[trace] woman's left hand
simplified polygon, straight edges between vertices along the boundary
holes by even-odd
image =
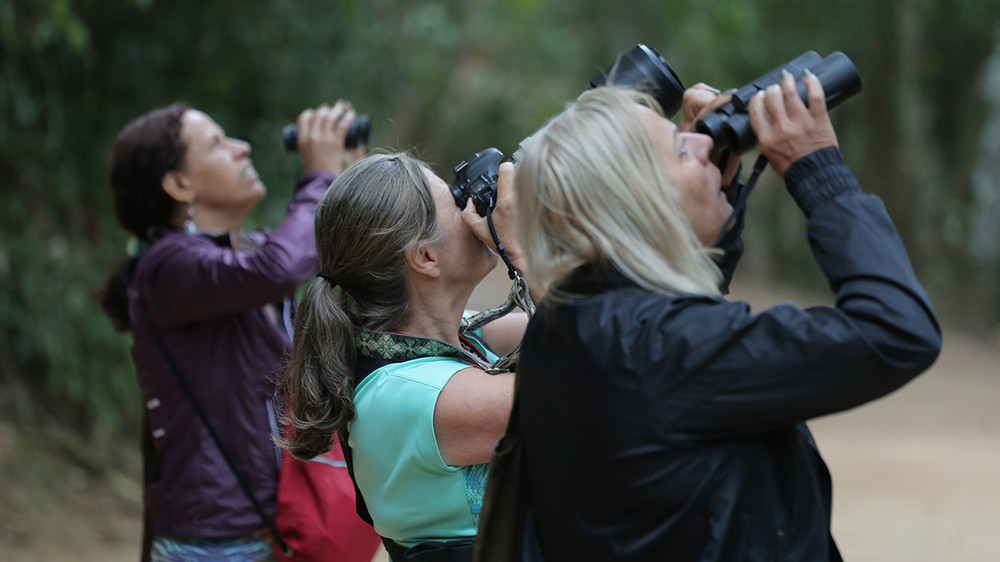
[[[512,263],[524,274],[526,265],[519,241],[515,221],[516,196],[514,186],[514,167],[512,163],[506,162],[501,164],[499,169],[497,202],[492,214],[498,237]],[[471,198],[463,209],[462,219],[478,238],[496,252],[497,248],[490,232],[487,219],[479,215]]]
[[[298,135],[298,148],[303,162],[304,172],[310,172],[323,170],[338,174],[351,163],[365,155],[367,147],[345,148],[345,138],[356,116],[356,112],[350,103],[344,100],[338,100],[333,106],[323,104],[316,108],[303,111],[297,119]]]
[[[714,111],[729,101],[731,97],[729,94],[722,94],[716,89],[703,83],[699,83],[686,90],[683,95],[682,106],[682,118],[678,128],[683,132],[696,132],[696,123],[702,117]],[[735,176],[739,169],[740,159],[737,155],[714,151],[710,155],[710,160],[718,166],[720,162],[725,161],[725,169],[721,170],[722,174],[722,186],[726,188],[732,185]]]

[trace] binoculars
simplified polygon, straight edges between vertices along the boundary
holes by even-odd
[[[750,101],[755,94],[771,85],[780,83],[783,71],[789,72],[797,82],[800,97],[807,102],[807,93],[801,79],[805,70],[812,72],[822,83],[828,109],[832,109],[861,92],[861,78],[853,62],[842,52],[836,51],[823,58],[814,51],[807,51],[796,58],[771,70],[734,92],[729,102],[696,122],[696,131],[712,137],[715,151],[729,150],[741,155],[754,147],[758,141],[750,125],[748,111]],[[657,100],[668,118],[672,118],[680,109],[685,88],[664,58],[652,48],[640,44],[624,54],[601,74],[591,81],[592,87],[609,83],[630,87],[647,92]]]
[[[358,115],[351,124],[345,137],[345,148],[354,148],[360,145],[368,145],[371,132],[370,119],[368,115]],[[284,146],[287,151],[297,151],[297,127],[295,123],[288,123],[283,127],[281,132]]]
[[[696,130],[711,137],[714,144],[713,150],[719,152],[728,150],[738,155],[743,154],[757,145],[757,139],[750,125],[748,112],[750,100],[760,91],[771,85],[780,83],[785,70],[796,80],[800,97],[807,102],[807,93],[801,79],[806,69],[818,77],[823,87],[828,109],[833,109],[861,91],[861,78],[853,62],[839,50],[823,58],[814,51],[807,51],[798,57],[769,71],[733,93],[730,101],[697,121]],[[620,56],[609,66],[590,81],[590,87],[609,85],[630,87],[647,93],[656,100],[667,117],[671,118],[681,109],[685,87],[664,58],[654,49],[641,43]],[[480,215],[485,217],[496,203],[498,168],[504,156],[498,149],[490,147],[477,153],[454,168],[455,179],[450,188],[457,205],[462,208],[471,197]]]

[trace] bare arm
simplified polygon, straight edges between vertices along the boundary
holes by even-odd
[[[479,464],[488,462],[496,444],[506,430],[513,401],[514,374],[490,375],[480,369],[470,368],[457,372],[443,388],[436,403],[434,415],[434,426],[439,449],[446,463],[456,466]]]
[[[508,353],[521,342],[528,322],[528,315],[524,312],[516,313],[512,312],[483,326],[483,338],[494,351],[502,355]]]

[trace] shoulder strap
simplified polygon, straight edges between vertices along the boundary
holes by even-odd
[[[339,433],[339,437],[346,464],[354,487],[356,498],[356,510],[360,518],[370,525],[375,525],[359,488],[354,474],[352,452],[348,443],[349,433],[345,425]],[[380,535],[384,546],[392,561],[405,561],[407,548],[387,537]]]
[[[211,437],[236,479],[240,487],[284,554],[291,557],[292,552],[290,548],[280,535],[272,518],[267,515],[259,501],[252,492],[248,480],[236,464],[232,455],[224,445],[221,438],[209,418],[206,411],[198,400],[193,388],[180,370],[172,354],[167,347],[155,323],[143,297],[139,296],[138,300],[141,312],[153,339],[169,368]]]
[[[339,437],[346,464],[354,487],[356,498],[356,510],[360,518],[370,525],[374,525],[373,521],[355,477],[353,466],[353,455],[349,443],[349,432],[346,425],[339,432]],[[358,355],[354,376],[354,389],[370,374],[383,366],[402,361],[406,359],[379,359]],[[405,553],[407,548],[387,537],[380,535],[384,546],[392,561],[406,561]]]

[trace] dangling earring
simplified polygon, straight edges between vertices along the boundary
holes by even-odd
[[[199,231],[193,220],[195,212],[193,205],[189,203],[186,212],[187,218],[184,222],[183,226],[185,231],[190,234],[195,234]]]

